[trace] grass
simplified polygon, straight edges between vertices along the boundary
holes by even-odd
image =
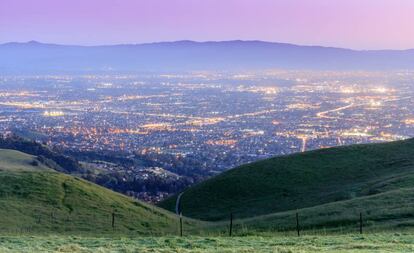
[[[177,234],[177,217],[173,214],[158,208],[132,199],[81,179],[54,171],[41,164],[34,164],[35,157],[17,151],[7,150],[0,150],[0,233],[5,234],[20,232],[31,234],[65,234],[102,235],[106,234],[129,235],[154,235]],[[115,213],[115,220],[114,229],[112,226],[112,213]],[[192,225],[193,221],[187,220],[185,224],[188,228]]]
[[[121,237],[117,238],[97,237],[62,236],[6,236],[0,237],[0,252],[8,253],[27,252],[73,252],[77,253],[84,252],[96,252],[100,253],[111,252],[169,252],[178,252],[182,253],[189,252],[235,252],[239,253],[248,252],[277,252],[281,253],[298,252],[414,252],[414,235],[411,233],[380,233],[378,234],[356,235],[349,234],[341,235],[327,235],[323,236],[311,235],[303,236],[299,238],[292,236],[265,236],[227,237]]]
[[[140,202],[78,178],[53,171],[40,163],[33,165],[34,157],[20,152],[9,150],[0,150],[0,224],[0,234],[9,234],[20,233],[34,235],[60,234],[89,236],[104,235],[125,235],[129,236],[146,235],[177,235],[179,221],[175,215],[162,209]],[[297,209],[264,214],[247,218],[236,211],[234,215],[234,235],[241,236],[288,231],[294,231],[296,227],[295,213],[299,213],[301,230],[310,231],[326,231],[330,233],[353,231],[358,227],[359,213],[363,213],[364,230],[379,231],[410,228],[414,227],[414,188],[411,187],[413,178],[410,165],[402,168],[401,163],[394,163],[399,165],[390,172],[386,169],[378,169],[381,173],[361,184],[356,181],[352,184],[358,193],[349,198]],[[204,222],[184,217],[184,235],[213,236],[228,234],[229,212],[223,212],[222,221]],[[345,147],[340,150],[359,150],[368,148],[372,151],[387,144]],[[410,149],[411,141],[391,144]],[[217,214],[217,209],[207,210],[208,215]],[[112,212],[115,212],[115,225],[112,229]],[[188,215],[186,206],[184,202],[184,214]],[[267,203],[262,203],[259,207],[265,208]],[[325,155],[333,152],[324,149]],[[368,177],[366,173],[360,172],[364,177]],[[183,195],[191,194],[191,189]],[[342,184],[346,190],[349,186]]]
[[[360,223],[360,213],[362,213],[364,231],[380,231],[393,230],[398,231],[414,228],[414,188],[395,190],[380,194],[343,201],[330,203],[312,207],[300,209],[241,219],[237,219],[233,221],[233,230],[235,235],[252,235],[264,232],[273,233],[283,231],[296,231],[296,212],[299,216],[300,230],[307,232],[312,232],[312,231],[329,233],[352,232],[358,231]],[[204,228],[205,230],[226,233],[229,221],[227,221],[208,223]]]
[[[194,207],[186,200],[182,208],[186,215],[204,210],[208,218],[219,221],[205,222],[184,217],[184,237],[177,237],[179,224],[176,215],[162,209],[140,202],[78,178],[57,172],[40,163],[33,162],[37,158],[17,151],[0,149],[0,252],[414,252],[414,170],[414,140],[386,144],[362,145],[316,151],[263,161],[243,166],[188,190],[183,195],[184,199],[204,189],[208,194],[194,195],[198,203],[204,203],[198,198],[205,197],[205,203],[200,207]],[[234,212],[233,238],[228,237],[228,220],[229,210]],[[295,236],[296,223],[295,212],[299,213],[301,237]],[[362,211],[364,235],[358,235],[359,215]],[[172,198],[162,204],[167,206],[174,202]],[[113,211],[115,215],[115,228],[111,224]],[[250,193],[245,193],[250,189],[256,193],[256,198]],[[299,203],[290,198],[299,198],[304,203]],[[229,192],[237,196],[230,198]],[[287,205],[275,207],[277,203]],[[283,178],[291,184],[283,183]],[[352,160],[344,159],[348,155]]]
[[[412,207],[414,203],[413,195],[414,179],[414,139],[389,143],[356,145],[317,150],[264,160],[242,166],[223,173],[186,190],[182,196],[181,203],[183,214],[189,217],[205,220],[214,221],[227,220],[231,211],[238,218],[249,218],[261,216],[250,223],[254,224],[259,221],[258,227],[262,226],[262,220],[269,222],[268,214],[277,221],[272,224],[283,223],[286,217],[286,211],[292,217],[290,210],[299,210],[310,218],[330,221],[332,225],[339,226],[362,211],[375,213],[376,219],[386,219],[386,217],[398,219],[411,219]],[[162,202],[159,206],[173,211],[175,206],[176,195]],[[328,225],[316,221],[309,221],[309,226],[323,226]],[[377,215],[378,211],[383,211],[384,215]],[[332,217],[337,217],[336,221]]]

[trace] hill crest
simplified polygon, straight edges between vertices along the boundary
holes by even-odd
[[[414,187],[414,139],[387,143],[356,145],[317,150],[268,159],[241,166],[223,173],[188,189],[181,196],[181,209],[184,215],[195,218],[213,221],[227,219],[230,211],[240,218],[245,218],[316,206],[324,204],[378,194],[398,189]],[[172,211],[175,209],[176,196],[175,196],[160,203],[160,206]]]
[[[153,206],[146,204],[79,178],[61,173],[48,168],[42,164],[33,156],[12,150],[0,149],[0,203],[1,207],[0,212],[0,232],[9,233],[16,231],[24,231],[28,233],[61,234],[80,234],[101,235],[105,234],[120,235],[147,235],[176,234],[176,215]]]

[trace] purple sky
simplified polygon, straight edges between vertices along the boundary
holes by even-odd
[[[0,42],[37,40],[43,42],[90,45],[182,40],[187,39],[200,41],[241,39],[246,40],[261,40],[311,45],[335,46],[359,49],[383,49],[388,48],[397,49],[414,48],[414,0],[0,0]]]

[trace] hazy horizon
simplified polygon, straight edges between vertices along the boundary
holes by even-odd
[[[85,2],[78,0],[68,2],[45,0],[40,0],[31,2],[19,0],[3,0],[0,4],[0,43],[12,42],[39,41],[47,43],[71,45],[87,45],[140,44],[144,43],[185,40],[202,41],[254,40],[286,43],[300,45],[313,45],[364,50],[393,49],[397,50],[414,48],[414,30],[410,28],[414,21],[414,1],[404,0],[331,1],[316,0],[312,1],[295,0],[291,1],[248,0],[208,1],[198,2],[187,0],[159,1],[135,1],[127,0],[115,3],[107,0],[93,0]]]
[[[401,51],[414,50],[414,45],[409,48],[396,49],[394,48],[364,49],[350,48],[331,45],[304,44],[300,44],[288,42],[280,41],[252,40],[235,39],[227,40],[208,40],[202,41],[196,40],[182,39],[180,40],[152,41],[148,42],[137,42],[125,43],[103,44],[85,44],[63,43],[57,43],[46,41],[31,40],[23,41],[12,41],[0,42],[0,45],[3,45],[13,43],[25,44],[32,43],[36,43],[48,45],[71,46],[91,47],[108,46],[136,45],[160,44],[165,43],[177,43],[181,42],[204,43],[215,43],[238,42],[256,42],[261,43],[282,44],[303,47],[314,47],[331,48],[348,50],[357,51]]]

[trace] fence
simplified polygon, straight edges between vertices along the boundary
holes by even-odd
[[[301,221],[301,216],[299,212],[294,213],[291,218],[287,222],[291,222],[291,226],[283,227],[272,227],[271,225],[263,226],[263,228],[258,228],[257,224],[255,225],[250,224],[250,230],[248,225],[245,224],[245,219],[235,220],[235,215],[231,212],[226,226],[226,221],[222,221],[205,226],[200,226],[198,230],[190,227],[187,231],[183,232],[183,218],[182,213],[180,214],[179,229],[179,236],[188,235],[203,235],[205,231],[208,234],[215,234],[233,236],[236,231],[236,235],[251,235],[265,233],[274,233],[278,232],[291,234],[293,231],[298,238],[305,232],[312,231],[313,235],[318,231],[326,234],[328,228],[332,232],[342,232],[363,234],[364,230],[364,226],[371,220],[365,220],[362,212],[354,215],[352,220],[346,222],[346,224],[338,222],[337,226],[332,224],[307,226],[302,226]],[[374,231],[375,226],[371,222],[370,231]],[[246,221],[253,220],[256,218],[246,219]],[[227,230],[223,229],[227,226]],[[382,229],[379,226],[378,229]],[[239,232],[234,230],[240,230]]]
[[[340,218],[335,220],[328,219],[324,222],[320,222],[322,219],[310,222],[313,217],[303,215],[299,212],[292,213],[288,216],[279,217],[279,219],[270,216],[261,220],[255,221],[256,218],[244,219],[237,219],[237,215],[230,211],[228,221],[212,222],[201,222],[184,217],[181,212],[177,217],[177,226],[175,234],[173,229],[165,233],[167,234],[180,236],[197,235],[215,235],[230,236],[251,235],[263,233],[295,233],[298,237],[309,231],[324,233],[329,232],[342,232],[362,234],[367,231],[371,231],[375,230],[375,222],[385,222],[387,218],[393,220],[389,213],[384,213],[383,216],[370,216],[362,212],[349,214],[347,219]],[[123,233],[129,229],[132,231],[131,235],[135,233],[131,229],[134,224],[130,224],[129,228],[125,227],[129,218],[127,214],[114,211],[107,211],[106,217],[101,215],[82,215],[75,212],[74,213],[65,215],[58,211],[54,211],[47,213],[40,211],[34,214],[34,224],[24,225],[17,227],[8,228],[4,226],[0,227],[0,232],[7,233],[12,233],[27,234],[51,231],[66,233],[74,232],[108,233],[118,232]],[[148,230],[151,225],[148,221]],[[380,230],[381,226],[376,227]]]

